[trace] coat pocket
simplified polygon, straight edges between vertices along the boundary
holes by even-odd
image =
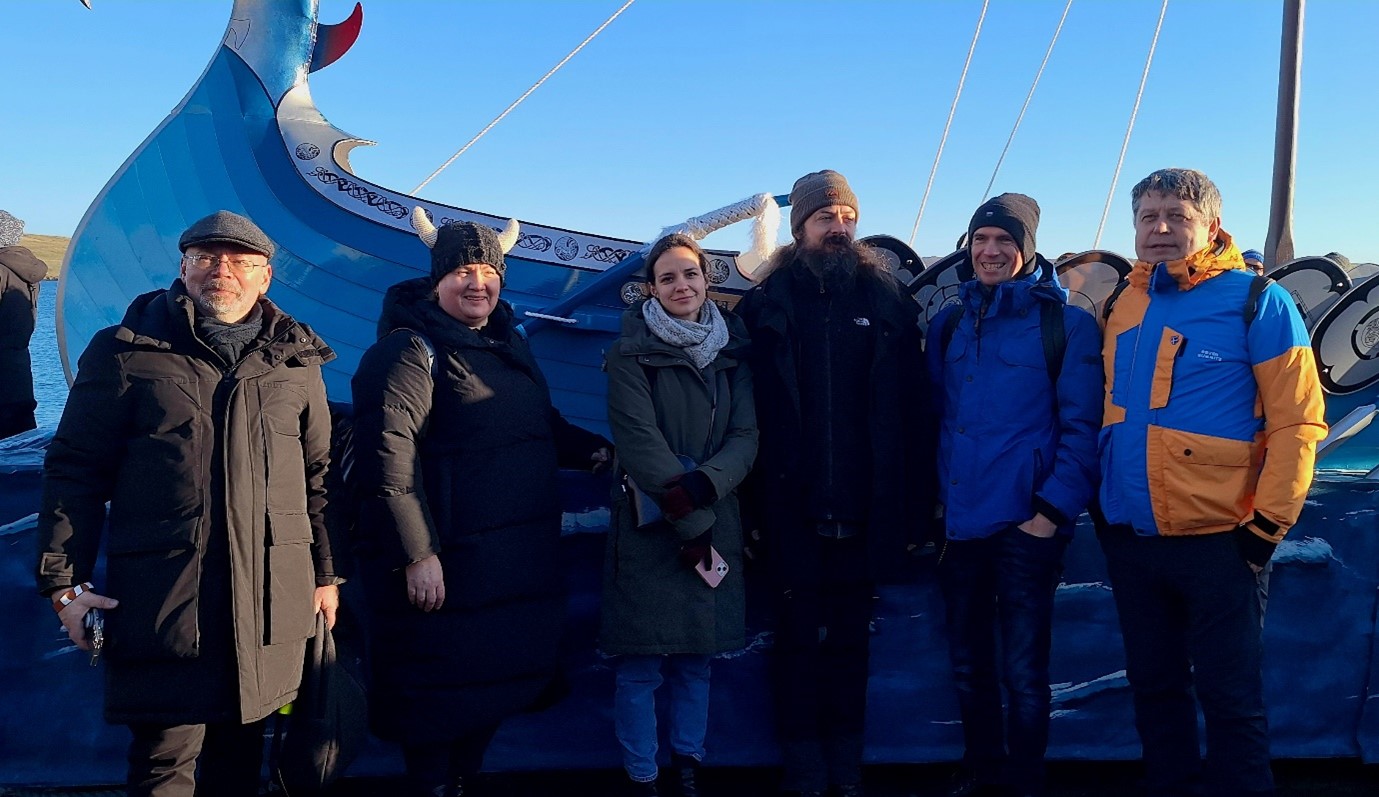
[[[269,513],[267,517],[271,540],[266,553],[267,571],[264,578],[266,611],[265,643],[270,644],[297,642],[310,636],[313,630],[314,614],[312,605],[315,586],[315,576],[311,553],[312,531],[308,515]]]
[[[197,657],[199,650],[198,601],[200,586],[200,562],[197,549],[201,518],[196,516],[174,520],[121,524],[111,532],[107,554],[107,594],[120,601],[120,606],[105,613],[109,657],[123,661],[147,661]]]
[[[1245,513],[1243,503],[1255,474],[1252,464],[1252,447],[1250,442],[1229,439],[1169,429],[1151,427],[1151,436],[1157,431],[1157,447],[1165,456],[1157,470],[1163,481],[1163,490],[1151,490],[1157,515],[1168,520],[1168,531],[1186,532],[1199,528],[1237,523]]]

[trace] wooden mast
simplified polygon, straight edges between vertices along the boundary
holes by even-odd
[[[1295,180],[1297,123],[1301,72],[1301,59],[1305,0],[1284,0],[1284,8],[1281,41],[1271,207],[1265,252],[1265,268],[1270,269],[1295,258],[1292,230],[1292,214]]]

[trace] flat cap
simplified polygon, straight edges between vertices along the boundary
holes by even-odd
[[[247,218],[227,210],[220,210],[193,223],[179,238],[179,250],[185,252],[189,247],[209,243],[224,243],[237,245],[271,258],[275,251],[275,245],[261,229]]]

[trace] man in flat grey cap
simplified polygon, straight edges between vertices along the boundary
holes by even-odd
[[[295,698],[316,612],[333,625],[338,593],[324,517],[330,426],[321,366],[335,355],[321,339],[265,297],[271,281],[274,244],[250,219],[222,210],[193,223],[178,240],[183,260],[171,287],[136,297],[120,324],[98,332],[80,359],[77,377],[46,458],[43,506],[40,514],[37,581],[76,646],[101,653],[84,621],[92,610],[104,611],[105,720],[131,728],[128,780],[129,795],[240,795],[257,793],[264,718]],[[106,583],[91,583],[109,502]]]

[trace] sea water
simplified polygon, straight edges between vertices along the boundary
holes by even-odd
[[[41,285],[36,329],[29,346],[31,356],[36,398],[38,405],[35,415],[39,426],[51,429],[56,427],[67,399],[68,385],[62,367],[56,335],[56,312],[58,285],[56,280],[45,280]],[[72,353],[74,366],[79,353]]]

